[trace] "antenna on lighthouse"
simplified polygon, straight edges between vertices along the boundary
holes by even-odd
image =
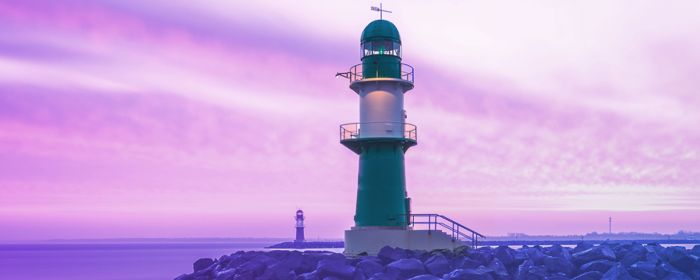
[[[392,12],[388,10],[384,10],[382,7],[382,3],[380,3],[380,7],[378,7],[372,6],[371,9],[373,11],[378,11],[380,14],[380,20],[383,19],[383,12],[392,13]]]

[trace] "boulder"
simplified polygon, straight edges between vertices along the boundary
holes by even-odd
[[[326,255],[317,253],[315,252],[306,252],[302,254],[302,258],[300,266],[296,269],[295,268],[295,272],[299,275],[306,273],[311,272],[315,270],[317,266],[319,261],[323,258],[327,256]]]
[[[303,273],[297,276],[295,280],[320,280],[319,276],[317,271],[315,271],[311,272]],[[237,280],[239,279],[234,279]]]
[[[615,263],[615,262],[608,260],[596,260],[584,264],[580,266],[579,271],[582,272],[597,271],[601,273],[604,273],[608,271]]]
[[[412,258],[410,259],[402,259],[392,262],[386,266],[387,271],[395,271],[400,278],[404,279],[423,274],[425,273],[425,268],[422,262],[417,259]]]
[[[669,263],[681,272],[688,273],[692,272],[696,264],[700,258],[694,255],[688,254],[684,247],[675,246],[677,247],[671,247],[667,248],[666,253]]]
[[[262,263],[255,260],[251,260],[242,264],[236,268],[236,277],[242,278],[247,277],[254,278],[263,274],[266,269],[266,265]]]
[[[574,280],[600,280],[603,274],[604,273],[602,273],[598,271],[588,271],[590,272],[583,273],[571,279]]]
[[[224,269],[226,270],[222,270],[215,273],[214,278],[216,280],[228,280],[233,279],[234,275],[235,275],[236,271],[235,269]]]
[[[629,248],[624,255],[618,257],[621,261],[621,262],[625,267],[629,267],[633,264],[646,259],[647,251],[642,245],[634,243],[636,244],[631,244]]]
[[[555,273],[557,274],[552,274],[545,277],[545,280],[569,280],[572,278],[570,278],[566,275],[562,273]]]
[[[594,247],[595,246],[591,243],[587,242],[578,242],[576,246],[571,252],[573,254],[587,250]]]
[[[424,274],[416,276],[415,276],[408,279],[409,280],[440,280],[442,279],[438,277],[430,274]]]
[[[653,251],[647,251],[646,258],[645,256],[645,261],[648,262],[655,264],[655,265],[662,261],[661,257],[655,252]]]
[[[398,280],[399,278],[396,271],[386,271],[384,272],[376,273],[369,278],[369,280]]]
[[[394,248],[389,246],[385,246],[380,249],[380,250],[377,256],[380,260],[381,259],[384,264],[388,264],[397,260],[409,258],[408,254],[407,250],[406,250],[399,248]]]
[[[474,269],[457,269],[443,276],[443,279],[454,280],[493,280],[493,277],[491,275],[492,270],[485,268],[484,266]]]
[[[431,275],[441,276],[449,272],[450,272],[450,263],[448,259],[442,254],[437,254],[430,257],[425,263],[425,267],[428,273],[433,274]]]
[[[209,267],[214,264],[214,260],[210,258],[201,258],[199,259],[193,263],[193,272],[199,272],[197,271],[203,270]]]
[[[602,280],[635,280],[637,279],[632,276],[631,276],[622,264],[618,263],[612,267],[605,273],[603,275],[601,279]]]
[[[481,265],[486,265],[490,263],[493,258],[493,249],[490,247],[481,247],[477,249],[470,250],[467,252],[467,256],[471,259],[478,261]]]
[[[692,280],[694,279],[679,271],[671,271],[673,272],[669,272],[664,278],[660,278],[660,279],[667,280]]]
[[[533,261],[535,265],[542,265],[543,261],[546,256],[542,251],[541,247],[537,246],[534,247],[525,249],[524,249],[529,259]]]
[[[458,268],[471,269],[476,268],[482,265],[481,263],[468,257],[460,256],[462,257],[456,257],[452,262],[452,267],[454,268]]]
[[[648,280],[657,279],[656,272],[656,267],[655,263],[648,262],[644,261],[638,261],[630,266],[629,271],[630,274],[635,277],[642,280]]]
[[[695,245],[690,251],[690,253],[696,256],[700,256],[700,245]]]
[[[510,275],[505,266],[498,258],[494,258],[491,262],[487,267],[487,268],[493,270],[492,277],[498,280],[503,280],[510,279]]]
[[[607,260],[614,261],[616,260],[616,256],[613,250],[609,247],[605,245],[601,245],[582,251],[578,252],[572,255],[573,262],[579,265],[590,262],[596,260]]]
[[[352,279],[355,273],[356,269],[355,267],[348,265],[343,261],[336,260],[332,259],[322,259],[318,264],[316,269],[318,276],[322,278],[329,277],[336,277],[342,279]]]
[[[515,263],[515,250],[512,249],[506,246],[498,246],[494,251],[494,257],[500,260],[505,266],[509,266]]]
[[[543,266],[535,266],[532,260],[527,260],[521,264],[518,268],[515,275],[515,279],[520,280],[529,280],[544,279],[547,274],[547,269]]]
[[[547,256],[542,260],[548,272],[553,273],[558,273],[560,272],[570,276],[574,268],[573,264],[567,260],[562,257],[557,257]]]
[[[179,276],[174,279],[175,280],[192,280],[195,278],[192,275],[188,274],[183,274]]]
[[[375,274],[384,271],[384,266],[383,266],[379,263],[373,260],[368,259],[364,259],[357,263],[356,268],[363,272],[363,273],[366,277],[370,277]]]
[[[453,250],[453,253],[457,256],[466,256],[469,252],[472,249],[468,246],[459,246]]]
[[[296,270],[299,270],[303,262],[303,254],[298,251],[291,251],[286,254],[282,255],[278,253],[279,261],[271,265],[267,268],[265,272],[260,278],[265,279],[289,279],[291,274],[291,280],[296,276]]]

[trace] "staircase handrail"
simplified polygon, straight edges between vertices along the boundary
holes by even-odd
[[[450,232],[453,239],[459,239],[460,236],[467,240],[471,242],[475,248],[478,244],[478,238],[485,238],[485,236],[465,226],[460,223],[453,220],[443,215],[439,214],[409,214],[410,219],[409,222],[411,224],[428,224],[428,230],[431,230],[431,225],[434,230],[437,230],[438,225],[442,228],[446,229]],[[428,221],[420,221],[416,222],[415,219],[417,217],[428,217]],[[450,223],[450,224],[437,220],[442,219]],[[460,231],[461,228],[464,231]],[[471,236],[467,234],[469,232]]]

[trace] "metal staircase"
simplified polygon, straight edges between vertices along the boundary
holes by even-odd
[[[470,245],[475,249],[478,245],[479,238],[485,238],[485,236],[443,215],[437,214],[409,214],[409,224],[413,226],[421,226],[426,225],[429,231],[435,231],[446,230],[448,235],[452,237],[453,241],[459,241]]]

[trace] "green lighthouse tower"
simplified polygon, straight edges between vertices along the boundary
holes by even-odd
[[[475,247],[477,238],[483,236],[445,216],[437,214],[411,214],[411,201],[407,194],[406,188],[404,156],[410,147],[417,145],[417,129],[415,125],[406,122],[406,113],[404,109],[404,95],[414,88],[414,67],[402,62],[402,50],[401,37],[395,24],[381,18],[381,12],[388,12],[374,6],[371,10],[380,11],[380,19],[370,22],[362,32],[360,40],[361,63],[351,67],[349,71],[336,74],[350,80],[350,88],[359,96],[359,122],[340,125],[340,142],[359,156],[357,199],[353,227],[345,232],[345,254],[354,255],[364,253],[375,254],[384,246],[429,250],[454,248],[464,245],[467,240]],[[416,225],[428,227],[426,229],[415,229]]]
[[[413,88],[413,68],[401,62],[401,40],[398,30],[394,24],[386,20],[374,20],[363,30],[361,37],[361,63],[352,67],[350,73],[351,84],[350,88],[360,96],[360,122],[341,125],[341,143],[359,155],[359,170],[355,222],[355,227],[383,227],[406,228],[408,219],[410,201],[407,197],[405,183],[404,154],[408,148],[417,144],[416,126],[405,122],[405,112],[403,106],[404,93]]]

